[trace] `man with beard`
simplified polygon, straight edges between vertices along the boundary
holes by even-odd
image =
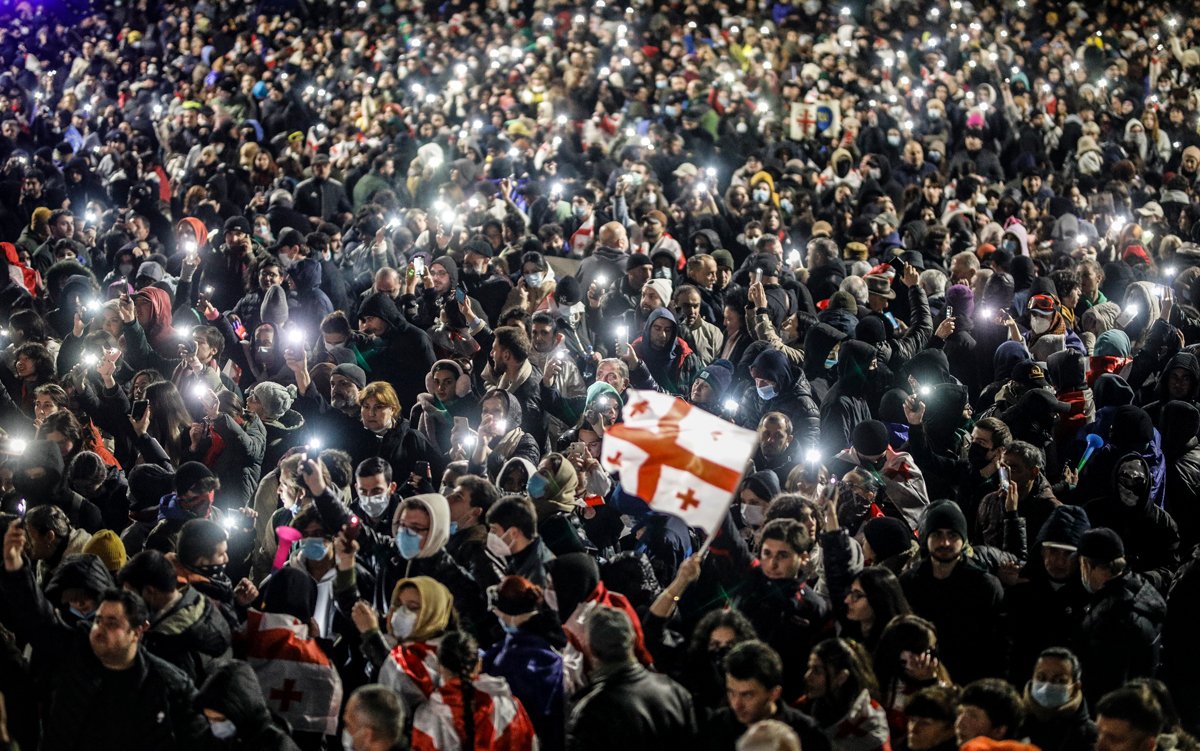
[[[721,329],[702,317],[702,292],[697,288],[688,284],[675,289],[672,305],[677,318],[680,323],[679,334],[695,351],[703,365],[707,365],[719,356],[724,344],[724,334]],[[715,261],[708,259],[712,266],[712,274],[715,279]]]
[[[955,502],[943,500],[931,504],[926,512],[920,537],[929,555],[920,565],[901,576],[901,585],[914,613],[932,622],[938,634],[939,658],[957,681],[964,684],[982,677],[999,674],[1000,660],[1004,652],[1000,647],[999,617],[1002,589],[996,577],[970,564],[964,553],[967,537],[967,521]]]
[[[494,251],[490,243],[482,239],[476,239],[467,243],[460,271],[462,285],[468,296],[478,301],[484,312],[488,321],[497,320],[512,285],[509,281],[493,272],[490,263],[494,255]]]
[[[213,293],[209,301],[219,310],[229,310],[235,307],[245,287],[245,282],[250,271],[260,259],[252,244],[250,222],[243,216],[234,216],[225,221],[223,235],[223,244],[213,252],[202,255],[201,280],[197,289],[213,288]]]
[[[790,472],[801,459],[798,451],[800,444],[794,438],[792,421],[788,416],[780,412],[768,412],[760,421],[758,427],[758,446],[752,458],[755,469],[759,471],[771,471],[777,476],[781,487],[785,485]]]
[[[665,391],[672,394],[683,395],[689,393],[690,385],[701,368],[699,359],[688,344],[678,335],[679,327],[673,315],[663,306],[650,313],[643,330],[643,335],[629,345],[623,345],[621,355],[633,369],[639,360],[644,361],[656,383]]]

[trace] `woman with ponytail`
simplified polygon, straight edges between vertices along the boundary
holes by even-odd
[[[519,700],[514,697],[503,678],[480,674],[481,662],[475,639],[464,632],[454,631],[443,636],[439,652],[441,685],[415,712],[411,746],[416,751],[522,751],[535,747],[533,725]]]

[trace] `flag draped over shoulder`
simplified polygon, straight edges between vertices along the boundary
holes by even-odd
[[[294,730],[334,735],[337,731],[338,715],[341,706],[342,686],[338,673],[315,639],[310,637],[307,624],[290,615],[250,610],[244,632],[238,638],[239,651],[256,674],[269,707],[286,719]]]
[[[605,431],[601,460],[605,471],[618,472],[623,490],[648,502],[654,510],[679,516],[690,526],[698,527],[710,533],[718,527],[741,480],[743,471],[755,448],[757,437],[755,432],[737,426],[673,396],[654,392],[632,390],[623,411],[624,422]]]

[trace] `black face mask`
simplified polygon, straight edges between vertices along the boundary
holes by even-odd
[[[189,567],[198,574],[214,581],[219,581],[223,579],[227,580],[226,573],[226,564],[213,564],[215,565],[197,566]]]
[[[18,494],[27,499],[41,499],[51,494],[57,485],[57,480],[48,473],[36,478],[32,478],[20,471],[13,478],[13,485]]]
[[[967,457],[968,461],[973,469],[977,471],[982,469],[990,463],[991,459],[988,455],[991,450],[978,444],[972,443],[968,447]]]
[[[725,658],[729,653],[732,647],[727,645],[714,649],[709,648],[708,652],[709,658],[716,671],[723,672],[723,663]]]
[[[849,160],[841,160],[834,165],[835,172],[838,177],[846,177],[850,170],[851,164]]]

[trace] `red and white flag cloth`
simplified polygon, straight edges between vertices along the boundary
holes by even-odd
[[[717,529],[727,511],[757,442],[757,433],[737,426],[671,395],[648,391],[631,390],[623,412],[624,422],[605,430],[600,461],[607,472],[619,472],[621,485],[625,491],[648,502],[654,510],[679,516],[690,526],[698,527],[710,533]]]
[[[473,681],[474,691],[471,700],[473,711],[475,741],[473,749],[464,748],[465,731],[464,710],[461,681],[455,680],[433,693],[428,702],[421,705],[415,712],[412,736],[412,748],[416,751],[527,751],[538,748],[538,742],[530,718],[503,678],[483,674]]]
[[[335,667],[314,639],[310,637],[308,626],[294,616],[250,610],[244,632],[239,638],[239,650],[255,672],[268,706],[286,719],[294,730],[334,735],[337,731],[338,717],[342,701],[342,685]]]
[[[379,673],[378,682],[398,693],[410,713],[429,698],[440,683],[439,663],[437,657],[437,644],[428,642],[413,642],[406,644],[397,644],[390,652]]]

